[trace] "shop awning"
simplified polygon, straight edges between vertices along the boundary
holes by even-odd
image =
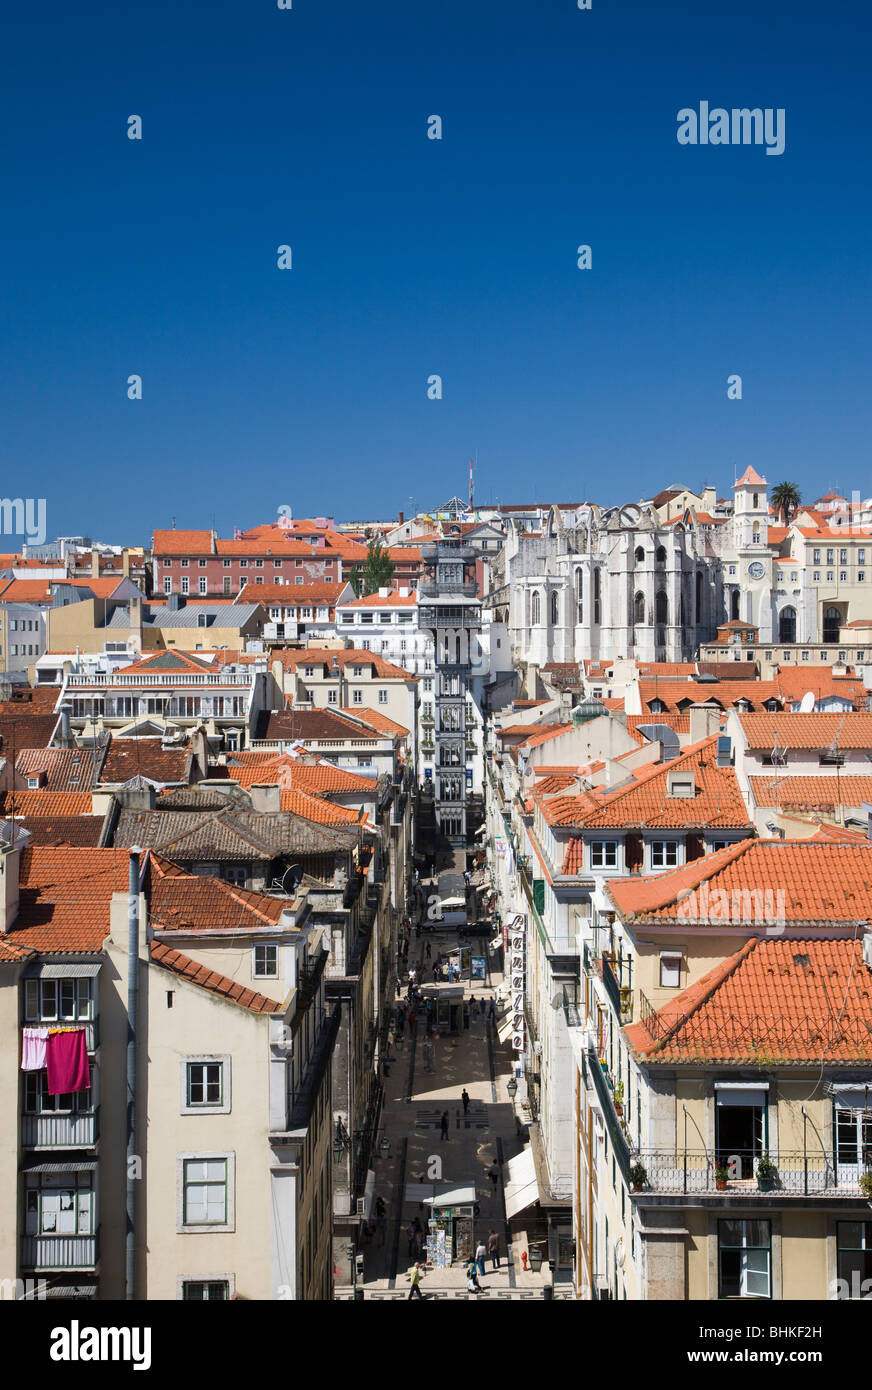
[[[497,1034],[501,1043],[506,1042],[511,1035],[512,1029],[512,1011],[508,1009],[504,1015],[496,1020]]]
[[[528,1146],[521,1153],[507,1161],[503,1169],[504,1193],[506,1214],[509,1219],[539,1200],[539,1194],[532,1151]]]
[[[439,1193],[435,1196],[431,1195],[423,1198],[423,1204],[435,1208],[473,1205],[476,1201],[476,1188],[468,1186],[460,1187],[455,1186]]]

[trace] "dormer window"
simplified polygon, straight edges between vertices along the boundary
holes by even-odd
[[[666,708],[665,703],[658,698],[649,702],[649,708],[651,712],[657,714],[664,713]]]
[[[692,770],[676,769],[667,774],[667,796],[673,798],[693,798],[695,794],[695,775]]]

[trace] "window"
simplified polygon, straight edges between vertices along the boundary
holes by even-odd
[[[169,576],[165,576],[163,583],[163,589],[165,594],[170,594],[172,591],[172,578]]]
[[[189,580],[187,576],[182,577],[181,584],[181,590],[182,594],[187,595],[189,592]]]
[[[841,1298],[853,1299],[868,1298],[872,1289],[872,1222],[837,1222],[837,1261],[838,1279],[843,1282],[844,1293],[841,1289],[837,1296]]]
[[[682,958],[680,954],[664,953],[660,953],[660,986],[664,988],[680,988],[681,978],[681,968]]]
[[[848,562],[848,555],[847,548],[840,548],[840,559],[839,563],[845,566]]]
[[[821,562],[821,550],[818,548],[813,548],[813,564],[818,566]]]
[[[834,548],[827,548],[826,553],[826,565],[834,565]]]
[[[207,576],[200,576],[198,583],[199,595],[206,595],[207,591]]]
[[[29,1022],[48,1022],[57,1020],[81,1022],[93,1018],[92,1005],[92,982],[90,978],[56,979],[37,978],[25,980],[25,1019]]]
[[[273,563],[275,569],[281,568],[282,564],[282,559],[274,559]]]
[[[822,639],[824,643],[837,643],[843,619],[840,610],[834,607],[829,607],[824,611]]]
[[[195,1225],[224,1226],[228,1225],[228,1157],[182,1159],[182,1223],[184,1227]]]
[[[358,688],[353,690],[352,695],[352,704],[357,705],[363,705],[363,691]]]
[[[328,705],[336,705],[338,702],[338,691],[334,688],[328,689],[327,700]]]
[[[278,978],[278,946],[274,944],[261,944],[254,947],[254,957],[253,974],[254,978]]]
[[[168,558],[164,558],[162,561],[163,566],[171,566],[172,560]]]
[[[87,1172],[51,1173],[42,1172],[27,1176],[25,1230],[28,1235],[94,1235],[94,1196],[91,1186],[91,1174]]]
[[[678,863],[678,842],[673,840],[666,841],[652,841],[651,846],[651,867],[656,868],[675,867]]]
[[[248,559],[240,559],[239,564],[242,569],[248,567]]]
[[[230,568],[232,563],[230,559],[223,559],[222,564],[224,568]]]
[[[719,1298],[771,1298],[771,1222],[755,1220],[720,1220],[718,1226]]]
[[[801,659],[804,661],[808,661],[810,658],[810,653],[807,649],[801,652]]]
[[[263,568],[264,564],[263,559],[255,559],[255,568]]]
[[[859,571],[857,576],[858,582],[865,582],[865,571]]]
[[[826,572],[827,583],[831,583],[834,582],[834,572],[830,570]],[[834,640],[833,638],[828,640]]]
[[[201,568],[205,568],[207,564],[207,560],[202,558],[198,560],[198,566]]]
[[[862,548],[858,548],[857,555],[857,561],[858,565],[865,565],[865,548],[861,547]]]
[[[230,1057],[213,1055],[184,1059],[180,1064],[180,1114],[192,1114],[208,1112],[230,1113]]]
[[[820,582],[820,571],[816,569],[813,573],[813,582]]]
[[[540,620],[540,596],[538,591],[534,591],[531,600],[531,624],[535,626],[539,624]]]
[[[618,860],[618,846],[616,841],[595,841],[590,844],[590,868],[616,868]]]
[[[385,706],[388,702],[388,693],[387,689],[379,689],[378,694],[378,703]]]
[[[229,1299],[229,1281],[182,1281],[182,1297],[184,1301],[225,1301]]]
[[[180,563],[182,568],[188,568],[190,563],[188,559],[182,559]]]

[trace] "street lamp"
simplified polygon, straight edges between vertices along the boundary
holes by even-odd
[[[518,1083],[515,1077],[513,1075],[507,1083],[506,1089],[511,1099],[513,1100],[517,1093],[518,1087]]]

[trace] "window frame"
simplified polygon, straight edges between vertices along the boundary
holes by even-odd
[[[215,1114],[229,1114],[231,1110],[231,1054],[192,1054],[182,1057],[179,1062],[180,1082],[180,1115]],[[214,1066],[219,1066],[219,1082],[221,1089],[221,1098],[217,1103],[201,1102],[192,1102],[190,1098],[190,1068],[197,1066]]]
[[[275,942],[262,942],[252,945],[252,959],[251,966],[253,980],[279,979],[279,944]],[[273,951],[275,968],[271,971],[258,971],[258,958],[256,954],[260,951]]]
[[[235,1232],[235,1151],[227,1150],[216,1151],[198,1150],[176,1154],[177,1174],[177,1233]],[[208,1178],[197,1180],[187,1180],[187,1165],[195,1163],[220,1163],[226,1164],[223,1184],[225,1192],[224,1211],[224,1221],[187,1221],[187,1190],[189,1186],[203,1185],[218,1186],[217,1182]]]

